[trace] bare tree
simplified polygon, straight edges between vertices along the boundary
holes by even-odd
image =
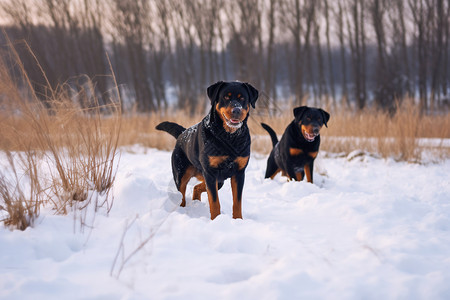
[[[346,103],[349,104],[348,100],[347,79],[347,70],[346,65],[347,67],[346,56],[345,36],[344,29],[345,31],[344,16],[344,12],[341,1],[338,4],[338,11],[336,14],[338,29],[338,35],[340,47],[341,70],[342,70],[341,80],[342,96],[341,96],[343,101],[344,99]]]
[[[432,1],[427,1],[427,9],[429,18],[429,22],[428,26],[430,27],[431,35],[430,34],[431,42],[431,62],[430,71],[431,75],[430,92],[430,108],[433,112],[435,108],[435,102],[440,101],[440,87],[445,79],[443,75],[445,72],[444,57],[446,48],[445,33],[448,28],[450,15],[448,13],[449,9],[449,5],[448,1],[438,0],[434,0]]]
[[[287,28],[291,34],[293,39],[293,62],[291,65],[292,69],[291,88],[295,97],[295,104],[298,105],[305,104],[303,103],[305,96],[304,90],[305,64],[305,59],[308,55],[308,49],[310,46],[310,38],[312,29],[313,19],[315,11],[315,1],[309,0],[302,1],[298,0],[290,0],[282,3],[282,13],[281,24]]]
[[[35,85],[35,91],[45,99],[46,95],[47,79],[52,89],[66,87],[79,90],[74,94],[86,91],[81,74],[86,75],[93,80],[99,101],[107,89],[107,77],[95,75],[103,75],[106,68],[104,58],[104,41],[101,33],[102,15],[99,1],[86,1],[79,3],[72,0],[57,1],[53,0],[42,0],[32,8],[26,1],[19,1],[3,2],[2,8],[16,23],[20,24],[20,32],[16,33],[15,39],[23,39],[31,47],[32,55],[27,51],[20,51],[22,59],[30,77]],[[46,26],[34,23],[40,21],[39,17],[51,23]],[[45,74],[46,79],[39,68],[35,65],[39,64]],[[82,103],[82,105],[89,105],[89,103]]]
[[[135,100],[140,111],[152,111],[157,108],[154,102],[153,93],[150,87],[147,63],[144,46],[145,46],[145,26],[144,28],[145,19],[148,18],[150,9],[147,0],[112,0],[114,5],[113,9],[113,19],[111,23],[116,28],[119,40],[125,44],[127,61],[130,69],[129,75],[131,75]]]
[[[332,9],[329,5],[327,0],[323,0],[324,8],[324,12],[326,28],[326,43],[327,47],[328,69],[328,78],[331,95],[331,98],[333,102],[333,106],[335,106],[336,94],[335,88],[334,71],[334,65],[332,57],[331,45],[330,32],[330,12]]]
[[[409,5],[411,12],[413,16],[415,29],[415,42],[417,49],[417,61],[419,66],[418,73],[418,81],[420,104],[420,111],[424,111],[428,109],[427,92],[427,77],[428,73],[427,60],[428,53],[427,36],[427,31],[426,24],[427,14],[425,6],[422,0],[408,0]]]
[[[191,21],[191,17],[188,13],[187,2],[180,0],[173,0],[172,4],[172,8],[174,12],[173,26],[175,45],[175,58],[177,69],[176,68],[175,80],[178,92],[178,106],[182,108],[186,108],[190,110],[190,113],[194,113],[196,109],[198,92],[200,88],[199,83],[199,78],[196,66],[196,57],[195,57],[197,48],[196,39],[196,32],[192,30]]]
[[[445,99],[449,99],[449,92],[448,87],[450,83],[450,48],[450,3],[446,2],[447,7],[446,12],[447,18],[446,18],[443,26],[446,28],[444,32],[445,37],[444,40],[445,40],[444,45],[445,50],[444,53],[443,65],[445,69],[442,75],[442,86],[441,84],[442,93]]]
[[[365,0],[351,0],[350,7],[350,15],[347,19],[348,36],[352,60],[352,64],[354,88],[354,92],[357,109],[363,109],[366,105],[367,98],[366,81],[366,47],[364,25],[364,8]]]
[[[236,78],[243,81],[249,81],[260,87],[261,74],[262,48],[262,42],[261,33],[262,35],[261,21],[262,9],[260,0],[255,0],[243,1],[235,0],[232,4],[228,5],[225,9],[227,19],[230,29],[229,45],[234,62],[233,67]]]
[[[264,73],[264,90],[269,94],[273,101],[277,101],[277,96],[275,78],[276,74],[275,55],[275,40],[276,18],[276,7],[279,0],[270,0],[267,14],[268,30],[269,38],[268,36],[267,53],[267,63]]]
[[[391,17],[391,22],[393,25],[392,38],[392,42],[394,49],[397,48],[397,56],[398,64],[401,69],[401,74],[403,78],[401,80],[404,85],[404,94],[414,97],[414,93],[415,93],[413,84],[412,69],[414,69],[410,67],[410,58],[407,41],[408,33],[405,22],[405,0],[396,0],[395,3],[395,8],[392,12]]]
[[[326,0],[161,0],[157,1],[143,0],[2,0],[0,8],[12,25],[6,29],[13,41],[25,40],[35,56],[28,55],[25,43],[14,42],[38,94],[45,100],[49,91],[46,79],[51,87],[70,86],[70,90],[75,89],[74,99],[87,83],[81,73],[94,80],[98,100],[108,90],[109,80],[102,74],[109,73],[104,52],[110,51],[114,69],[125,99],[131,99],[139,111],[154,111],[168,106],[166,91],[169,85],[176,90],[178,108],[188,108],[192,114],[203,104],[205,86],[215,81],[235,79],[249,81],[276,101],[278,84],[285,83],[294,97],[295,105],[304,104],[308,96],[314,97],[315,105],[327,104],[330,96],[334,105],[339,94],[358,109],[374,104],[383,109],[394,110],[395,102],[408,95],[418,97],[422,111],[435,110],[443,98],[448,98],[450,63],[450,5],[448,0],[342,0],[333,2]],[[47,76],[43,80],[41,68]]]
[[[384,108],[394,107],[394,101],[392,93],[394,93],[390,89],[390,84],[392,79],[389,73],[387,59],[387,48],[384,24],[385,20],[384,16],[387,8],[386,6],[386,2],[381,0],[372,0],[369,5],[369,9],[371,14],[372,24],[376,35],[377,53],[376,76],[375,101],[379,107]]]
[[[218,21],[220,9],[218,0],[198,0],[194,1],[186,1],[187,9],[188,19],[192,20],[192,24],[195,29],[199,44],[200,60],[200,72],[199,81],[201,89],[204,90],[206,86],[215,80],[213,60],[213,44],[216,38],[216,29]]]
[[[314,98],[315,100],[315,105],[317,106],[321,105],[319,104],[325,95],[326,100],[326,104],[328,104],[328,93],[326,85],[325,71],[324,60],[322,50],[322,43],[320,37],[321,36],[320,31],[320,24],[319,17],[315,17],[314,25],[314,31],[315,49],[317,65],[317,84],[313,84],[318,86],[317,92]],[[316,83],[316,80],[312,81]],[[321,7],[318,8],[321,9]]]

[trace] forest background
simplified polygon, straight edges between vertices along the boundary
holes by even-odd
[[[88,108],[96,97],[102,105],[112,101],[111,92],[115,85],[111,75],[110,60],[120,91],[122,111],[154,112],[176,107],[193,114],[206,108],[205,88],[218,80],[239,80],[249,82],[261,91],[259,106],[267,114],[275,114],[287,106],[280,105],[288,100],[288,107],[306,104],[325,107],[331,110],[337,107],[359,111],[368,107],[393,113],[403,99],[412,99],[421,114],[447,113],[450,99],[450,6],[447,0],[341,0],[337,1],[323,0],[160,0],[156,1],[144,0],[2,0],[0,4],[2,31],[0,35],[1,56],[11,75],[20,73],[15,56],[11,54],[11,45],[15,50],[37,96],[45,102],[55,90],[66,89],[74,100]]]

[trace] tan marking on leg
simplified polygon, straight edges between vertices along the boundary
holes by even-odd
[[[238,165],[238,170],[241,170],[245,168],[248,162],[249,158],[249,156],[245,156],[247,157],[238,157],[233,161],[236,162]]]
[[[306,173],[307,182],[313,183],[312,182],[311,173],[311,169],[309,165],[307,163],[304,167],[305,175]]]
[[[299,173],[295,173],[296,177],[297,182],[298,181],[302,181],[304,176],[302,172],[297,172]]]
[[[180,205],[180,206],[185,207],[186,203],[185,196],[187,184],[192,177],[195,177],[201,181],[204,181],[204,179],[200,172],[193,166],[192,165],[187,168],[185,173],[181,179],[180,189],[179,191],[181,192],[182,196],[182,201]],[[195,193],[195,188],[194,191]]]
[[[181,192],[182,196],[182,201],[180,205],[180,206],[185,207],[186,203],[185,199],[186,187],[190,179],[197,173],[195,167],[191,166],[190,166],[186,169],[185,173],[181,179],[181,182],[179,191]]]
[[[270,179],[274,179],[275,176],[280,172],[281,172],[281,171],[280,167],[279,170],[278,168],[274,174],[270,176]]]
[[[185,207],[186,203],[185,197],[186,187],[186,183],[184,183],[182,182],[180,186],[180,190],[179,191],[181,192],[182,196],[182,201],[180,205],[181,207]]]
[[[313,158],[314,159],[317,157],[318,153],[318,151],[314,152],[309,152],[308,155],[309,156]]]
[[[227,156],[208,156],[209,161],[209,165],[214,168],[216,168],[229,157]]]
[[[289,148],[289,152],[291,156],[295,156],[299,155],[303,153],[303,150],[302,149],[294,148]]]
[[[194,175],[199,181],[204,182],[205,180],[203,176],[200,172],[198,172]]]
[[[240,218],[242,219],[242,203],[241,199],[238,199],[238,193],[237,182],[235,176],[232,176],[231,179],[231,183],[233,198],[233,219]]]
[[[211,191],[208,187],[207,189],[208,197],[210,208],[210,210],[211,220],[215,219],[220,213],[220,205],[218,197],[218,185],[217,180],[215,186],[215,191]],[[215,195],[216,201],[213,201],[213,195]]]
[[[202,182],[198,184],[194,187],[193,194],[193,200],[201,200],[201,194],[206,191],[206,186],[205,182]]]

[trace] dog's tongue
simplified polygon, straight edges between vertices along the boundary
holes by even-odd
[[[230,122],[234,124],[237,124],[241,122],[237,119],[230,119]]]
[[[305,138],[309,141],[311,142],[314,141],[315,137],[315,135],[311,135],[307,132],[305,130],[304,134],[305,132]]]

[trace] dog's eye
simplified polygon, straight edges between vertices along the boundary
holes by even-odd
[[[309,121],[311,121],[311,117],[309,117],[305,118]]]
[[[223,98],[226,100],[230,100],[230,97],[226,96]]]
[[[241,101],[245,101],[245,98],[241,97],[243,98],[240,98]]]

